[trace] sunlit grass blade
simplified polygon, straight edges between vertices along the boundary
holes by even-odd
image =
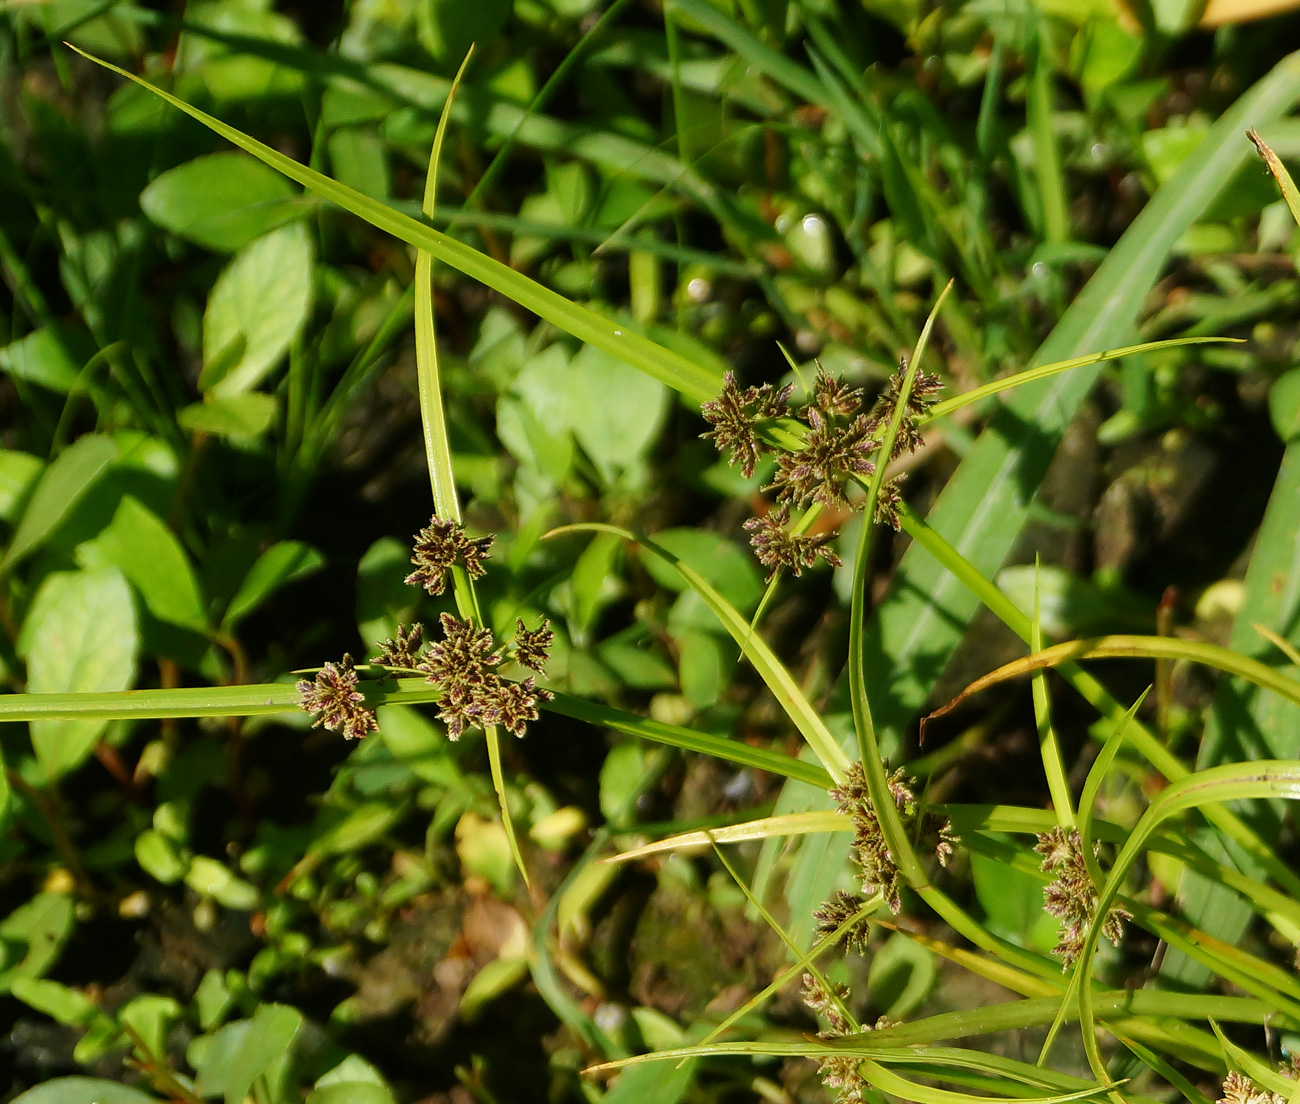
[[[1051,713],[1051,704],[1045,676],[1040,671],[1032,679],[1032,694],[1036,725],[1039,733],[1040,753],[1054,810],[1060,825],[1068,828],[1074,825],[1075,817],[1069,783]],[[1033,618],[1030,623],[1031,635],[1030,644],[1031,652],[1042,649],[1040,573],[1041,566],[1036,556]]]
[[[829,831],[852,831],[852,822],[846,816],[836,811],[823,810],[773,816],[728,827],[691,831],[669,837],[607,857],[604,862],[623,863],[640,859],[656,854],[688,848],[704,847],[712,843],[720,844]]]
[[[901,385],[892,416],[881,441],[876,464],[863,505],[863,516],[853,573],[850,612],[848,677],[850,698],[859,755],[874,808],[893,859],[907,883],[915,888],[928,885],[928,878],[902,823],[897,807],[891,795],[866,689],[866,664],[863,638],[868,599],[867,580],[877,504],[892,450],[908,408],[908,400],[940,308],[953,286],[951,280],[939,295],[926,321]]]
[[[1183,337],[1143,343],[1086,355],[1043,365],[994,380],[936,403],[919,422],[925,424],[992,395],[1041,379],[1082,367],[1163,349],[1195,344],[1214,343],[1245,343],[1243,338],[1203,337]]]
[[[1114,733],[1107,739],[1091,767],[1080,795],[1077,827],[1080,834],[1082,856],[1090,877],[1099,885],[1101,879],[1101,873],[1092,850],[1092,826],[1096,808],[1096,803],[1106,776],[1123,745],[1125,732],[1147,695],[1145,690],[1134,703],[1117,726]]]
[[[899,1099],[912,1101],[916,1104],[991,1104],[1006,1101],[1007,1097],[986,1097],[936,1088],[911,1081],[893,1072],[879,1062],[869,1059],[863,1059],[867,1082],[877,1089]],[[1101,1086],[1091,1086],[1071,1093],[1048,1096],[1017,1096],[1012,1098],[1024,1104],[1061,1104],[1065,1101],[1093,1098],[1097,1096]]]
[[[495,290],[569,334],[660,380],[698,403],[712,397],[721,384],[710,372],[632,330],[627,323],[615,322],[551,290],[486,255],[366,195],[317,172],[122,69],[68,45],[92,61],[145,88],[278,171],[381,230],[433,255],[436,259]]]
[[[1068,662],[1099,658],[1142,658],[1183,660],[1209,666],[1243,678],[1292,702],[1300,704],[1300,681],[1221,645],[1159,636],[1113,635],[1063,643],[1006,664],[972,682],[949,702],[929,715],[927,720],[932,720],[948,712],[976,693],[1000,682]]]
[[[1246,126],[1264,124],[1285,114],[1300,95],[1300,56],[1290,56],[1247,91],[1207,131],[1195,154],[1161,187],[1117,243],[1034,357],[1035,365],[1075,357],[1115,344],[1133,325],[1175,242],[1233,177],[1243,163],[1247,148],[1239,136]],[[993,575],[1019,535],[1028,507],[1056,450],[1058,438],[1093,385],[1098,370],[1096,366],[1054,376],[1013,392],[965,457],[928,516],[929,523],[982,574]],[[976,600],[919,546],[906,551],[889,595],[879,609],[868,638],[871,668],[891,673],[878,681],[873,704],[876,725],[885,730],[901,731],[925,702],[935,671],[942,670],[975,611]]]
[[[902,513],[903,530],[910,536],[1027,644],[1031,638],[1031,620],[1005,595],[934,529],[904,506]],[[1300,877],[1277,857],[1252,829],[1226,808],[1211,805],[1203,814],[1280,885],[1300,899]],[[1059,674],[1087,701],[1115,725],[1125,714],[1125,710],[1092,674],[1073,662],[1064,662],[1057,669]],[[1190,771],[1136,717],[1128,726],[1128,737],[1135,749],[1166,778],[1172,781],[1185,777]],[[1270,582],[1284,564],[1261,564]],[[1294,473],[1300,477],[1300,454],[1298,450]],[[921,737],[923,744],[927,718],[921,718]],[[1254,561],[1260,560],[1259,548],[1271,545],[1259,544]]]
[[[571,532],[608,532],[634,543],[667,565],[675,569],[713,612],[738,646],[748,645],[748,655],[753,666],[775,697],[783,710],[834,779],[841,780],[848,765],[848,759],[841,750],[819,714],[807,700],[790,673],[760,637],[750,635],[748,622],[717,590],[687,564],[652,540],[616,526],[599,523],[585,523],[561,527],[547,534],[548,538]]]
[[[1115,902],[1125,878],[1141,854],[1154,830],[1165,820],[1187,810],[1209,803],[1265,798],[1300,800],[1300,760],[1268,760],[1243,764],[1230,764],[1198,772],[1170,785],[1155,797],[1122,848],[1097,899],[1094,916],[1105,917]],[[1095,922],[1090,925],[1077,961],[1071,971],[1066,1003],[1079,1008],[1085,998],[1079,997],[1080,987],[1090,979],[1092,961],[1103,925]],[[1040,1059],[1044,1060],[1065,1017],[1065,1008],[1049,1030]],[[1293,1001],[1279,1001],[1279,1008],[1293,1018],[1300,1017],[1300,1001],[1290,1011],[1285,1007]],[[1295,982],[1296,996],[1300,998],[1300,982]]]
[[[418,392],[425,449],[436,516],[460,523],[461,517],[443,402],[433,311],[432,273],[433,255],[421,248],[416,258],[414,307]],[[492,784],[497,795],[504,830],[516,866],[526,886],[531,882],[510,812],[501,757],[499,726],[490,724],[484,728]],[[441,113],[431,150],[422,205],[423,215],[432,216],[436,202],[438,170],[443,145],[456,93],[474,54],[472,45],[455,77]],[[456,565],[451,572],[455,600],[462,618],[480,626],[484,624],[473,582],[463,567]]]

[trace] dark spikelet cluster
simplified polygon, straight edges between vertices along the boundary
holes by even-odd
[[[827,413],[810,404],[804,411],[810,428],[803,448],[796,452],[780,454],[777,459],[777,470],[769,489],[775,489],[779,501],[803,507],[816,503],[828,506],[846,504],[845,485],[852,478],[870,476],[876,470],[872,457],[878,446],[874,435],[878,424],[862,413],[847,420]]]
[[[359,739],[378,729],[375,714],[364,706],[364,696],[358,689],[358,678],[351,655],[345,654],[338,665],[327,661],[313,680],[302,679],[295,685],[301,697],[301,708],[313,715],[313,727],[323,727],[330,731],[341,732],[347,739]]]
[[[512,643],[513,657],[517,663],[538,673],[544,672],[550,649],[556,636],[549,626],[549,622],[544,619],[536,629],[530,630],[526,628],[522,620],[516,618],[517,629]]]
[[[505,679],[495,670],[510,651],[499,648],[491,631],[443,612],[440,618],[444,638],[430,645],[418,668],[440,692],[439,717],[446,725],[449,738],[456,741],[466,728],[482,728],[497,724],[522,737],[528,722],[538,718],[538,702],[553,700],[551,691],[536,686],[535,678],[531,675],[516,683]],[[522,647],[527,666],[539,672],[544,668],[547,650],[555,635],[544,624],[529,634]],[[514,657],[523,664],[516,642]]]
[[[486,572],[484,563],[494,539],[493,537],[471,538],[466,535],[464,526],[449,519],[442,519],[434,515],[427,526],[415,535],[411,563],[417,568],[403,580],[409,585],[423,586],[431,596],[441,595],[445,590],[448,576],[455,565],[462,564],[470,578],[482,577]]]
[[[819,1065],[819,1075],[825,1087],[833,1091],[834,1097],[838,1104],[864,1104],[869,1086],[860,1071],[862,1058],[846,1055],[821,1058]]]
[[[865,953],[869,936],[869,927],[866,917],[858,915],[867,901],[864,897],[838,889],[831,897],[814,911],[815,930],[819,936],[829,936],[851,921],[852,925],[842,933],[841,938],[851,949],[859,953]]]
[[[1044,857],[1040,869],[1055,874],[1054,880],[1044,887],[1044,910],[1061,921],[1057,944],[1052,953],[1061,957],[1064,971],[1075,962],[1082,951],[1090,925],[1094,922],[1097,904],[1097,891],[1088,873],[1083,856],[1079,829],[1057,826],[1038,837],[1035,851]],[[1109,910],[1102,924],[1102,934],[1116,947],[1123,937],[1123,924],[1133,916],[1117,905]],[[1100,849],[1094,846],[1094,855]]]
[[[825,416],[849,416],[858,411],[862,404],[862,389],[849,387],[841,378],[832,376],[818,363],[810,408],[818,410]]]
[[[399,624],[396,637],[387,639],[374,645],[379,649],[379,653],[371,658],[371,662],[388,667],[410,670],[418,669],[424,654],[423,638],[424,626],[415,622],[408,631],[404,626]]]
[[[884,435],[898,405],[906,375],[904,360],[869,411],[864,410],[863,391],[828,373],[819,363],[808,401],[793,414],[808,427],[800,449],[778,452],[776,472],[765,489],[774,491],[778,504],[765,515],[745,522],[757,558],[768,569],[768,580],[787,567],[797,576],[820,559],[836,567],[840,560],[825,546],[834,534],[809,535],[789,531],[792,508],[848,506],[847,484],[862,481],[875,472]],[[791,385],[778,390],[769,385],[741,389],[728,371],[720,395],[701,407],[712,428],[705,434],[750,476],[766,447],[754,432],[760,421],[786,414]],[[918,371],[908,396],[891,459],[916,450],[921,442],[918,420],[935,405],[941,385],[938,377]],[[901,476],[883,483],[875,506],[875,521],[901,529]]]
[[[830,791],[840,811],[851,818],[854,828],[853,854],[861,869],[861,886],[864,894],[881,893],[893,914],[900,911],[903,880],[886,842],[879,818],[869,794],[865,773],[860,762],[850,765],[843,783]],[[948,818],[923,808],[914,795],[911,780],[901,768],[889,776],[889,787],[900,817],[909,837],[916,842],[918,850],[930,850],[940,864],[946,866],[958,838],[952,831]]]
[[[786,404],[793,390],[793,384],[780,388],[768,384],[740,389],[732,372],[725,372],[722,391],[716,399],[703,402],[701,412],[712,428],[700,436],[712,439],[718,451],[729,453],[729,465],[739,462],[745,478],[751,476],[765,447],[756,435],[755,429],[763,421],[787,414]]]
[[[887,524],[897,533],[901,527],[901,511],[902,505],[901,486],[905,476],[901,475],[895,478],[883,480],[878,496],[875,511],[875,519],[878,523]]]
[[[848,987],[834,983],[825,984],[812,973],[804,973],[801,984],[801,998],[807,1007],[825,1020],[828,1026],[818,1033],[823,1037],[841,1037],[857,1030],[857,1026],[846,1014],[850,991]]]
[[[841,564],[839,556],[827,546],[834,534],[801,535],[789,532],[790,509],[787,504],[780,504],[770,510],[765,516],[751,518],[744,523],[744,528],[751,533],[751,544],[760,563],[769,570],[769,580],[782,568],[789,568],[796,577],[806,568],[812,567],[819,558],[833,566]]]
[[[1227,1073],[1222,1086],[1223,1095],[1216,1104],[1287,1104],[1287,1097],[1258,1087],[1248,1076],[1235,1071]]]
[[[905,411],[892,450],[891,460],[916,451],[922,440],[917,420],[926,414],[937,402],[942,385],[938,377],[919,370],[908,395]],[[907,371],[907,363],[904,357],[881,394],[872,412],[873,417],[881,427],[882,434],[894,415]]]

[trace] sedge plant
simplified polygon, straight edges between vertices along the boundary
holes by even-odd
[[[403,625],[362,663],[344,655],[293,681],[214,688],[6,695],[0,718],[34,723],[309,713],[313,724],[365,744],[382,725],[383,707],[433,704],[450,740],[483,732],[509,852],[527,879],[524,849],[513,826],[500,749],[546,712],[769,772],[829,796],[830,809],[785,808],[771,816],[624,848],[612,861],[627,863],[683,847],[836,836],[847,844],[853,889],[833,887],[812,904],[813,946],[785,932],[794,964],[777,982],[795,981],[820,1030],[815,1037],[772,1037],[745,1018],[777,985],[688,1044],[634,1057],[585,1013],[564,987],[580,968],[555,937],[556,910],[572,879],[539,911],[521,967],[587,1046],[592,1073],[620,1070],[629,1080],[656,1063],[702,1061],[722,1055],[813,1058],[826,1088],[839,1100],[907,1099],[923,1104],[999,1099],[1206,1100],[1210,1083],[1231,1103],[1295,1098],[1295,1075],[1261,1052],[1262,1030],[1300,1030],[1300,982],[1259,946],[1241,947],[1145,895],[1132,874],[1144,858],[1207,880],[1282,946],[1300,942],[1300,877],[1231,803],[1300,797],[1300,760],[1279,756],[1191,769],[1143,725],[1136,702],[1117,701],[1088,669],[1091,660],[1119,656],[1174,660],[1211,666],[1283,700],[1300,703],[1300,681],[1235,649],[1160,637],[1116,636],[1044,647],[1038,618],[1001,595],[990,578],[1003,532],[974,548],[975,510],[956,534],[944,506],[918,517],[891,465],[905,460],[944,419],[1011,389],[1059,406],[1099,363],[1214,338],[1194,337],[1089,351],[1134,319],[1133,290],[1157,271],[1159,258],[1128,264],[1145,251],[1160,255],[1190,218],[1186,197],[1213,188],[1215,157],[1231,160],[1241,115],[1274,116],[1300,94],[1293,65],[1250,94],[1213,134],[1208,152],[1102,269],[1030,369],[960,394],[947,394],[930,344],[952,282],[936,290],[936,303],[909,354],[874,397],[818,365],[812,378],[782,386],[722,378],[622,321],[612,321],[433,228],[305,166],[123,70],[107,65],[271,167],[418,251],[413,296],[423,435],[433,501],[428,523],[414,538],[404,582],[434,596],[450,591],[457,609],[434,626]],[[824,516],[861,517],[853,558],[846,668],[853,730],[838,738],[764,632],[766,601],[748,618],[698,568],[654,535],[605,521],[557,528],[550,540],[613,540],[676,579],[713,615],[770,693],[809,754],[789,755],[556,691],[545,684],[554,628],[518,617],[508,638],[486,621],[474,584],[490,572],[492,539],[462,517],[434,338],[432,265],[451,265],[566,333],[659,380],[700,409],[700,430],[747,476],[766,458],[774,464],[765,508],[744,524],[772,597],[786,579],[840,561]],[[869,665],[868,577],[877,525],[905,532],[928,564],[908,578],[943,577],[934,599],[960,589],[966,605],[983,604],[1029,644],[1032,654],[970,687],[968,695],[1011,676],[1031,674],[1050,809],[929,803],[922,782],[885,753],[884,733],[898,737],[900,700],[884,701]],[[160,1099],[203,1100],[222,1061],[226,1100],[268,1089],[302,1022],[281,1004],[258,1003],[230,1054],[198,1053],[195,1079],[172,1069],[160,1041],[170,1010],[154,1006],[116,1017],[42,978],[28,978],[13,991],[103,1040],[124,1040]],[[858,1018],[853,996],[818,960],[838,948],[871,954],[885,934],[1010,991],[1013,1000],[907,1020]],[[1051,948],[1022,945],[992,929],[967,904],[945,869],[963,855],[1001,864],[1042,886],[1044,908],[1059,924]],[[1232,992],[1115,985],[1098,946],[1123,944],[1137,929],[1164,943]],[[1042,672],[1050,666],[1101,715],[1102,749],[1075,798]],[[1121,762],[1151,771],[1164,785],[1128,823],[1106,819],[1100,798]],[[1038,1061],[1002,1057],[970,1041],[1007,1031],[1038,1031]],[[1087,1070],[1058,1070],[1052,1058],[1064,1031],[1078,1032]],[[450,114],[444,110],[433,146],[423,214],[433,215],[439,157]],[[89,751],[47,741],[36,750],[47,766]],[[11,567],[38,538],[36,523],[17,534],[4,560]],[[741,882],[748,900],[780,929],[763,893]],[[995,467],[1012,455],[990,436],[984,450]],[[578,865],[596,871],[606,832]],[[105,461],[88,446],[74,459],[87,470]],[[1223,1026],[1258,1041],[1251,1049],[1228,1039]],[[1231,863],[1222,851],[1229,844],[1250,862]],[[1059,235],[1062,210],[1051,206],[1048,220]]]

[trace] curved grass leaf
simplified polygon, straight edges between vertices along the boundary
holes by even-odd
[[[547,288],[486,255],[366,195],[318,173],[113,64],[70,46],[92,61],[145,88],[278,171],[367,222],[428,253],[440,261],[491,288],[568,333],[649,374],[698,403],[713,397],[722,381],[684,357],[633,331],[626,322],[615,322]]]
[[[761,638],[750,635],[748,622],[714,587],[684,561],[653,541],[616,526],[598,523],[585,523],[553,529],[548,537],[579,531],[612,533],[636,544],[678,573],[714,613],[738,645],[747,648],[746,655],[783,710],[834,779],[841,780],[848,765],[848,760],[818,713],[807,700],[790,673]]]

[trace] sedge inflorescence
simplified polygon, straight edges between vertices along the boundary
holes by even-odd
[[[1066,828],[1059,825],[1039,835],[1034,851],[1043,857],[1040,869],[1056,876],[1044,889],[1044,910],[1061,921],[1054,953],[1062,959],[1063,971],[1072,966],[1082,951],[1090,928],[1095,919],[1098,900],[1097,890],[1087,869],[1083,853],[1081,835],[1077,828]],[[1124,924],[1133,915],[1117,905],[1109,909],[1102,923],[1102,932],[1113,945],[1118,945],[1123,936]],[[1094,856],[1099,852],[1099,845],[1094,845]]]
[[[859,869],[862,894],[838,890],[813,913],[818,936],[833,936],[857,953],[866,953],[870,934],[869,917],[881,898],[895,915],[901,909],[903,878],[886,842],[862,763],[850,764],[841,783],[829,792],[842,814],[850,817],[855,835],[851,854]],[[947,817],[925,807],[914,795],[914,782],[901,768],[885,776],[888,790],[908,838],[946,867],[958,840]],[[839,1038],[861,1030],[848,1012],[849,990],[806,973],[803,980],[802,999],[825,1026],[818,1032],[822,1038]],[[867,1099],[868,1086],[856,1057],[836,1055],[821,1059],[819,1070],[824,1086],[833,1091],[838,1104],[856,1104]],[[882,1017],[873,1029],[892,1027],[892,1022]]]
[[[778,388],[770,384],[741,388],[732,372],[726,372],[720,394],[700,407],[711,428],[704,434],[749,478],[764,454],[775,453],[776,468],[771,482],[764,489],[775,492],[776,504],[767,512],[744,523],[758,559],[769,571],[769,579],[783,568],[797,576],[819,559],[836,567],[841,561],[826,545],[835,533],[806,534],[791,519],[791,511],[819,507],[849,508],[848,483],[865,481],[875,471],[884,437],[898,407],[907,370],[904,361],[869,410],[864,406],[863,391],[826,372],[819,364],[809,399],[796,409],[789,404],[794,385]],[[937,400],[941,384],[936,376],[917,371],[904,405],[890,460],[915,451],[921,444],[919,422]],[[763,434],[766,424],[788,416],[804,426],[802,448],[787,450],[774,448]],[[876,520],[900,528],[901,477],[882,483],[875,510]]]
[[[395,637],[376,644],[378,652],[370,661],[390,671],[419,673],[439,691],[439,716],[453,741],[467,729],[498,725],[522,737],[529,722],[538,719],[539,704],[554,699],[551,691],[537,685],[536,676],[543,674],[555,635],[545,619],[532,629],[516,618],[516,631],[508,642],[500,643],[490,629],[445,612],[440,615],[441,639],[426,643],[424,625],[399,626]],[[468,538],[461,524],[435,517],[415,538],[412,562],[416,568],[404,581],[436,595],[444,592],[449,574],[460,566],[471,579],[485,574],[484,562],[494,538]],[[326,663],[314,680],[300,680],[297,685],[303,709],[314,715],[313,724],[358,739],[377,729],[374,712],[366,706],[351,656],[345,656],[341,664]],[[505,678],[499,669],[512,663],[531,673],[519,679]]]

